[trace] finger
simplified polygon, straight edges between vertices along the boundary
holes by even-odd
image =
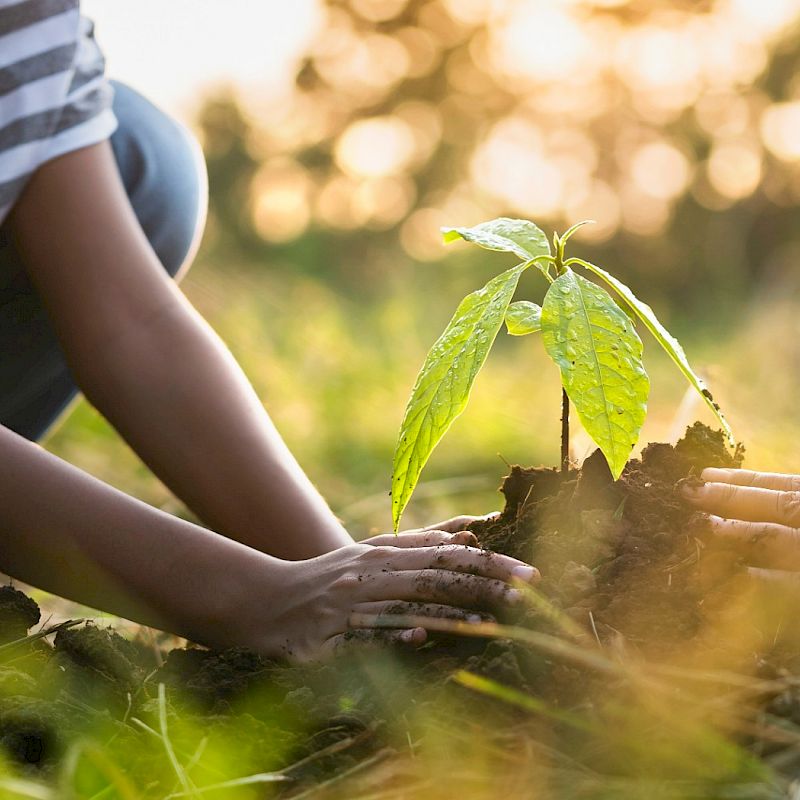
[[[495,511],[482,516],[473,516],[465,515],[459,516],[425,527],[424,530],[438,530],[452,532],[462,531],[474,522],[490,521],[500,515],[500,511]]]
[[[748,567],[748,575],[755,581],[766,584],[772,584],[783,588],[800,591],[800,573],[786,570],[769,569],[754,567]]]
[[[800,573],[794,571],[749,567],[747,573],[752,588],[758,591],[761,598],[766,600],[779,601],[779,607],[782,612],[790,611],[800,596]]]
[[[694,505],[710,513],[723,517],[756,522],[771,522],[800,528],[800,492],[790,491],[778,491],[769,489],[741,486],[724,483],[706,483],[701,486],[688,486],[683,488],[684,496]]]
[[[477,537],[469,531],[450,532],[441,530],[420,530],[414,531],[402,532],[396,535],[391,533],[378,535],[362,541],[362,543],[374,546],[386,546],[407,548],[414,547],[429,547],[444,544],[462,544],[477,546],[478,542]]]
[[[429,603],[398,601],[383,601],[359,603],[354,605],[351,612],[350,623],[351,627],[374,627],[374,625],[364,625],[365,618],[385,617],[387,627],[391,626],[392,617],[429,617],[435,619],[445,619],[463,622],[472,624],[497,621],[490,614],[477,612],[474,610],[437,603]]]
[[[701,474],[702,479],[708,482],[721,483],[782,491],[800,491],[800,475],[765,472],[759,472],[747,470],[735,469],[707,468]]]
[[[387,566],[395,570],[420,570],[430,568],[461,573],[467,573],[509,582],[515,579],[528,583],[538,580],[540,576],[536,568],[512,557],[486,550],[456,545],[442,545],[433,549],[427,548],[413,548],[392,553],[388,548],[385,557]]]
[[[416,648],[423,644],[427,638],[427,633],[423,628],[416,628],[392,630],[368,628],[354,629],[331,637],[323,643],[320,653],[320,659],[342,655],[348,652],[375,649],[381,649],[398,646]]]
[[[749,609],[757,614],[758,628],[763,631],[773,627],[772,645],[774,646],[783,632],[793,639],[798,635],[794,611],[800,599],[800,573],[791,571],[750,567],[747,571],[747,592],[743,597]]]
[[[491,608],[518,605],[522,599],[522,593],[502,581],[469,574],[463,574],[441,569],[422,569],[387,572],[359,584],[361,597],[365,601],[384,601],[388,599],[440,604],[471,608]]]
[[[459,531],[453,534],[453,538],[452,543],[477,548],[479,547],[479,541],[476,535],[469,531],[465,530],[463,531]]]
[[[766,567],[787,570],[800,570],[800,529],[772,523],[731,520],[711,515],[708,520],[709,529],[720,541],[730,543],[741,547],[749,564],[756,567]]]

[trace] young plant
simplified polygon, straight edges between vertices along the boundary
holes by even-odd
[[[586,431],[603,452],[615,481],[619,477],[638,439],[646,414],[650,383],[642,362],[642,343],[631,321],[637,319],[649,330],[714,413],[732,445],[734,441],[730,427],[708,389],[692,369],[680,344],[661,324],[650,307],[638,299],[628,287],[605,270],[580,258],[565,258],[565,245],[574,232],[588,221],[571,226],[563,235],[553,234],[553,251],[545,234],[529,220],[500,218],[469,228],[442,228],[445,242],[462,239],[490,250],[514,253],[521,261],[463,299],[444,332],[432,347],[417,378],[405,412],[394,457],[392,484],[392,513],[395,532],[423,468],[436,445],[467,403],[472,386],[504,320],[509,334],[519,336],[541,331],[544,349],[560,369],[562,381],[562,469],[568,468],[569,400],[573,404]],[[526,300],[511,302],[521,276],[530,267],[536,268],[550,285],[541,306]],[[615,292],[616,300],[602,287],[572,270],[579,266],[599,278]]]

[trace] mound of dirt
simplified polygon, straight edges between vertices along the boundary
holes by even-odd
[[[678,490],[682,481],[696,479],[701,467],[740,467],[743,453],[731,454],[722,435],[696,422],[675,447],[665,444],[649,444],[640,458],[629,462],[618,481],[614,481],[599,449],[586,460],[581,469],[564,473],[549,469],[512,468],[501,489],[507,503],[498,519],[474,524],[471,529],[484,547],[534,563],[542,573],[541,593],[601,639],[621,635],[651,656],[662,655],[698,633],[742,569],[731,553],[708,554],[695,511],[683,501]]]

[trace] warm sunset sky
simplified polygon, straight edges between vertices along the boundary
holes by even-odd
[[[156,102],[185,118],[196,100],[198,87],[225,81],[232,81],[258,87],[261,92],[276,91],[293,77],[291,65],[321,19],[317,0],[292,0],[286,3],[267,0],[91,0],[82,0],[83,13],[95,21],[97,38],[106,55],[109,76],[128,82]]]

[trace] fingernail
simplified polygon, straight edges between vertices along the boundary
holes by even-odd
[[[515,589],[509,589],[506,593],[505,597],[506,601],[509,605],[518,605],[522,600],[522,593]]]
[[[479,624],[483,621],[481,616],[477,614],[470,614],[465,620],[470,624]]]
[[[709,519],[710,515],[702,512],[694,512],[691,516],[686,524],[685,529],[688,534],[697,536],[701,536],[709,531],[710,524]]]
[[[426,634],[424,630],[420,628],[414,628],[416,629],[404,630],[400,635],[400,637],[403,642],[410,643],[423,642]]]
[[[531,566],[525,565],[523,566],[518,566],[513,568],[511,572],[512,577],[524,582],[527,583],[531,582],[536,574],[536,570]]]
[[[678,481],[677,486],[679,493],[688,498],[694,498],[699,497],[705,485],[705,482],[695,477],[691,477]]]

